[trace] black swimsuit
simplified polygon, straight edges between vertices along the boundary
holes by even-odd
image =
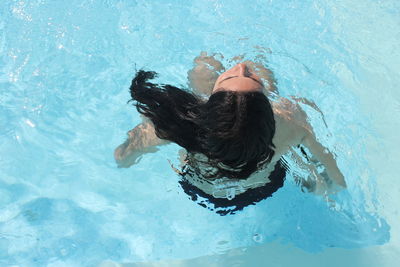
[[[180,184],[185,193],[194,201],[198,204],[215,212],[222,216],[229,214],[235,214],[236,211],[241,211],[245,206],[253,205],[258,202],[269,197],[280,188],[283,186],[287,169],[286,165],[283,159],[280,159],[276,164],[274,170],[270,173],[269,178],[270,182],[262,186],[246,190],[246,192],[237,195],[231,199],[225,198],[216,198],[213,196],[204,192],[200,189],[189,182],[187,176],[193,177],[194,173],[190,168],[181,174],[181,178]]]

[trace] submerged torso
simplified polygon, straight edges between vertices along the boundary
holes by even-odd
[[[202,154],[197,153],[188,155],[186,165],[183,170],[185,174],[184,177],[187,181],[201,190],[205,193],[216,198],[232,198],[237,195],[244,193],[249,189],[260,187],[265,185],[270,182],[269,176],[272,163],[265,164],[247,178],[245,179],[234,179],[226,177],[218,177],[217,179],[218,168],[209,165],[207,157]]]
[[[225,198],[230,199],[244,193],[248,190],[264,186],[271,182],[270,177],[284,154],[293,146],[300,144],[304,135],[305,130],[304,125],[298,122],[304,121],[304,116],[297,106],[290,101],[281,97],[278,101],[271,101],[274,112],[275,124],[275,134],[273,138],[273,143],[275,146],[275,152],[270,162],[261,165],[255,172],[245,179],[234,179],[227,177],[223,177],[215,178],[214,174],[218,172],[217,168],[209,165],[207,157],[202,154],[190,154],[186,163],[186,172],[190,172],[190,175],[185,175],[185,179],[191,184],[207,194],[217,198]]]

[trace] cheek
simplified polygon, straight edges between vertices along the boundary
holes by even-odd
[[[217,83],[218,85],[221,79],[221,74],[215,81],[214,85],[214,89],[217,89],[215,88],[217,85]]]
[[[213,86],[212,92],[213,91],[214,92],[217,88],[217,82],[215,82]]]
[[[219,83],[220,79],[216,79],[218,80],[214,83],[213,88],[213,92],[219,88],[220,88]]]

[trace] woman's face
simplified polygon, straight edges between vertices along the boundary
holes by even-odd
[[[262,92],[264,86],[260,78],[250,69],[243,63],[239,63],[232,68],[221,74],[218,78],[215,84],[213,89],[213,93],[220,91],[227,91],[248,92],[258,91]]]

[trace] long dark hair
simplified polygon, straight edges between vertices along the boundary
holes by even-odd
[[[250,92],[242,93],[231,91],[220,91],[211,95],[207,102],[190,92],[170,85],[162,84],[155,84],[148,81],[158,76],[156,72],[139,70],[133,80],[130,89],[131,96],[138,111],[153,122],[156,134],[159,138],[169,140],[183,147],[190,153],[201,153],[207,156],[211,165],[218,168],[219,176],[225,176],[230,178],[245,179],[253,173],[261,162],[269,162],[274,154],[272,139],[275,133],[275,122],[271,105],[265,95],[260,92]]]

